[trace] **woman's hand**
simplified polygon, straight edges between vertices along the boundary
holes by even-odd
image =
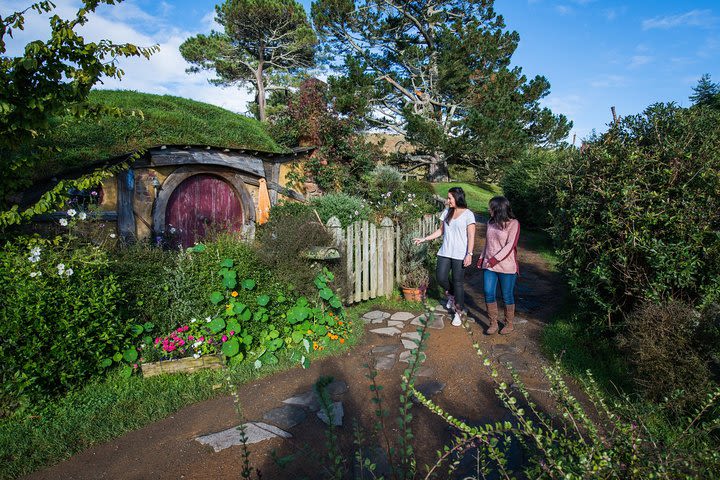
[[[418,245],[425,242],[425,238],[414,238],[413,240],[415,245]]]
[[[463,264],[464,267],[469,267],[472,263],[472,253],[467,253],[464,259]]]

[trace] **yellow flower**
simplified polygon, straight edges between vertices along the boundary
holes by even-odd
[[[236,297],[238,296],[238,292],[237,291],[233,291],[231,294],[232,297]]]
[[[319,348],[319,346],[317,342],[313,342],[313,348],[314,350],[318,350]]]
[[[312,335],[313,333],[313,331],[312,330],[308,330],[307,333],[308,335]]]

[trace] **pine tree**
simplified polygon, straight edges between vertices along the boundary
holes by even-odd
[[[709,106],[713,108],[720,108],[720,84],[711,81],[711,76],[706,73],[701,78],[693,89],[694,93],[688,98],[697,106]]]

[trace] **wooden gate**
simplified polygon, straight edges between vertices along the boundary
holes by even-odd
[[[190,177],[183,181],[173,192],[168,202],[165,221],[166,231],[175,228],[183,247],[192,246],[211,230],[240,231],[243,223],[243,214],[241,202],[232,186],[219,177],[207,174],[199,174]]]

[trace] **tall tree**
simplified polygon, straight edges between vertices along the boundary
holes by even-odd
[[[217,85],[234,85],[249,86],[254,89],[259,121],[266,121],[266,92],[287,87],[287,77],[313,65],[317,38],[309,23],[304,8],[296,0],[227,0],[221,5],[216,6],[216,22],[223,26],[224,32],[212,32],[208,35],[201,34],[186,40],[180,47],[181,55],[193,65],[188,70],[189,74],[205,70],[214,71],[217,77],[210,82]]]
[[[504,19],[495,13],[492,0],[316,0],[312,6],[312,16],[316,27],[335,53],[353,59],[351,64],[346,63],[346,77],[353,81],[335,82],[348,88],[356,84],[366,90],[369,77],[373,84],[371,99],[362,112],[371,124],[406,135],[417,148],[410,160],[416,165],[428,165],[430,179],[446,178],[448,162],[488,166],[506,158],[508,149],[496,143],[480,141],[490,133],[522,132],[520,140],[524,145],[535,140],[553,142],[567,135],[571,125],[563,116],[554,116],[549,110],[539,108],[538,101],[549,92],[549,83],[542,77],[527,81],[520,68],[510,68],[510,61],[519,41],[518,33],[505,31]],[[337,94],[346,100],[348,95]]]
[[[715,108],[720,108],[720,84],[711,81],[711,76],[706,73],[701,78],[693,89],[693,93],[689,98],[693,103],[694,105],[703,106],[709,106]]]
[[[0,19],[0,166],[5,174],[0,177],[0,206],[4,208],[7,194],[22,186],[15,171],[32,168],[39,156],[20,153],[20,149],[48,130],[50,117],[69,114],[79,117],[103,113],[122,113],[97,106],[90,106],[87,101],[91,88],[104,77],[121,78],[124,72],[117,65],[117,58],[137,56],[148,58],[156,51],[157,47],[142,48],[129,43],[117,44],[109,40],[88,41],[76,31],[88,22],[88,16],[102,4],[113,5],[123,0],[85,0],[72,18],[64,19],[56,14],[50,16],[50,37],[47,41],[36,40],[26,44],[22,56],[5,56],[7,49],[6,40],[13,37],[14,30],[23,30],[26,16],[31,13],[44,14],[53,12],[55,5],[50,1],[42,1],[32,4],[22,11],[13,12]],[[0,225],[19,221],[16,206],[9,217],[0,217]],[[36,214],[51,207],[51,201],[43,207],[36,206]],[[19,177],[27,179],[27,174]]]

